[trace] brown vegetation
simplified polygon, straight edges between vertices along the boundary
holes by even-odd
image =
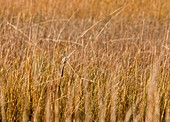
[[[100,1],[92,0],[0,0],[1,7],[0,10],[0,107],[0,121],[22,121],[26,122],[31,121],[38,122],[42,121],[51,122],[65,121],[69,122],[74,121],[109,121],[113,122],[120,121],[148,122],[163,121],[170,122],[170,26],[170,2],[167,0],[140,0],[136,1],[132,0],[102,0]]]

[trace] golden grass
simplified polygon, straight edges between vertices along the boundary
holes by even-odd
[[[170,30],[170,2],[167,0],[143,0],[137,1],[131,0],[127,1],[123,0],[105,0],[101,1],[89,0],[41,0],[41,2],[37,0],[30,1],[22,0],[0,0],[1,7],[0,12],[0,102],[1,107],[0,112],[0,121],[22,121],[26,122],[31,121],[38,122],[42,121],[51,122],[68,121],[66,122],[77,121],[112,121],[135,121],[133,122],[145,121],[152,122],[157,121],[166,122],[170,121]]]

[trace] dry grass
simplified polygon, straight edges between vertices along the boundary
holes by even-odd
[[[170,121],[170,26],[170,2],[167,0],[141,0],[137,1],[131,0],[127,1],[123,0],[105,0],[101,1],[89,0],[56,0],[33,0],[32,2],[27,0],[0,0],[1,7],[0,10],[0,102],[1,107],[0,112],[0,121],[31,121],[38,122],[42,121],[51,122],[68,121],[66,122],[77,121],[112,121],[126,121],[143,122],[141,121],[153,122],[157,121],[166,122]]]

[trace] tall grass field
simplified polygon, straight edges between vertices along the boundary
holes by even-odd
[[[170,122],[170,0],[0,0],[0,122]]]

